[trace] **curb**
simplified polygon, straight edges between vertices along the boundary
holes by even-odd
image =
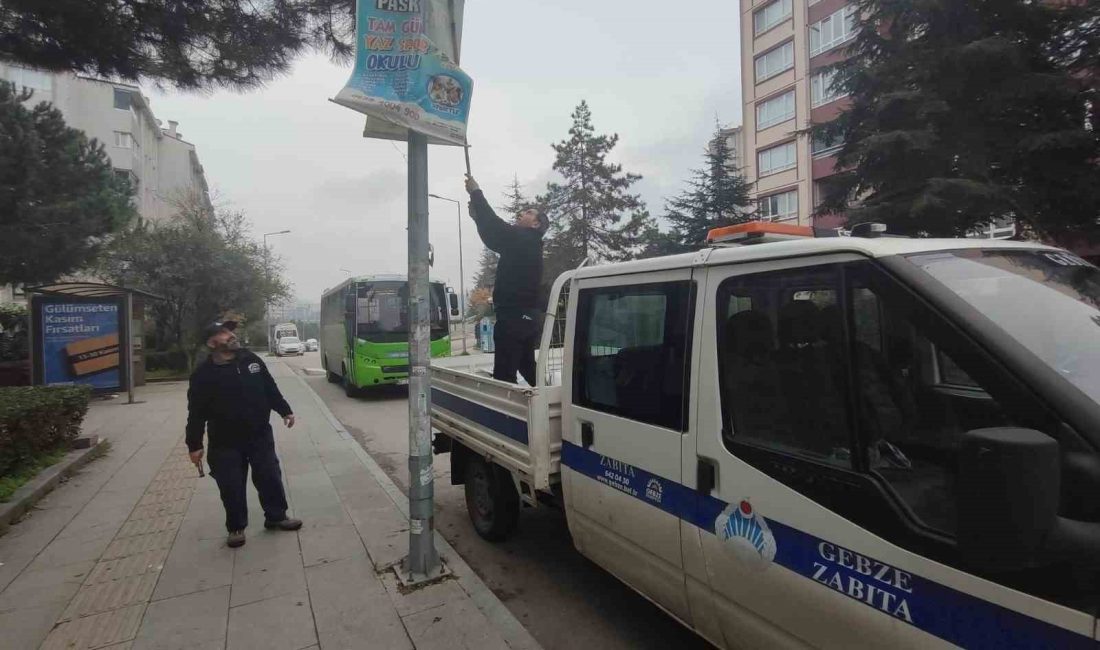
[[[62,460],[46,469],[15,491],[8,502],[0,503],[0,535],[6,533],[12,523],[28,511],[39,501],[54,489],[65,478],[96,457],[101,451],[102,439],[97,444],[89,448],[69,451]]]
[[[541,646],[530,633],[466,563],[437,530],[434,534],[436,548],[472,602],[498,631],[507,645],[516,650],[541,650]],[[409,517],[407,496],[401,491],[380,466],[343,426],[319,396],[300,374],[288,367],[293,377],[307,389],[323,415],[343,439],[351,441],[353,450],[360,461],[384,490],[405,518]]]

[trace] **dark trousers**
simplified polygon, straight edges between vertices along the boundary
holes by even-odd
[[[245,529],[248,525],[247,488],[248,469],[251,465],[253,483],[258,493],[266,521],[281,521],[286,518],[288,506],[284,489],[279,461],[276,454],[272,428],[268,425],[264,431],[259,432],[231,447],[211,447],[208,451],[208,463],[211,475],[216,481],[226,513],[226,527],[229,532]]]
[[[493,378],[516,384],[518,371],[531,387],[536,385],[536,372],[535,351],[538,347],[540,335],[540,321],[536,310],[509,310],[500,309],[497,313],[497,318],[493,333],[495,348],[494,369]]]

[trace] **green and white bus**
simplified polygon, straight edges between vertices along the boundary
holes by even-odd
[[[320,341],[321,362],[331,383],[342,383],[348,396],[354,396],[363,388],[392,384],[406,384],[409,370],[408,353],[408,284],[405,275],[371,275],[351,278],[323,293],[321,302]],[[431,282],[430,294],[431,357],[451,356],[448,312],[458,315],[457,295],[450,293],[443,283]]]

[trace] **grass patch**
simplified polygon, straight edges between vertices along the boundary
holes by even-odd
[[[0,502],[7,502],[16,490],[35,477],[42,471],[60,461],[68,451],[68,444],[64,446],[41,454],[35,458],[28,464],[9,475],[0,477]]]

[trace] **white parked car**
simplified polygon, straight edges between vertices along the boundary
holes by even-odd
[[[276,351],[276,356],[281,356],[293,354],[300,355],[304,354],[305,350],[304,344],[296,337],[284,337],[278,340]]]
[[[305,347],[306,351],[315,351],[319,350],[319,343],[317,339],[310,338],[305,343]]]

